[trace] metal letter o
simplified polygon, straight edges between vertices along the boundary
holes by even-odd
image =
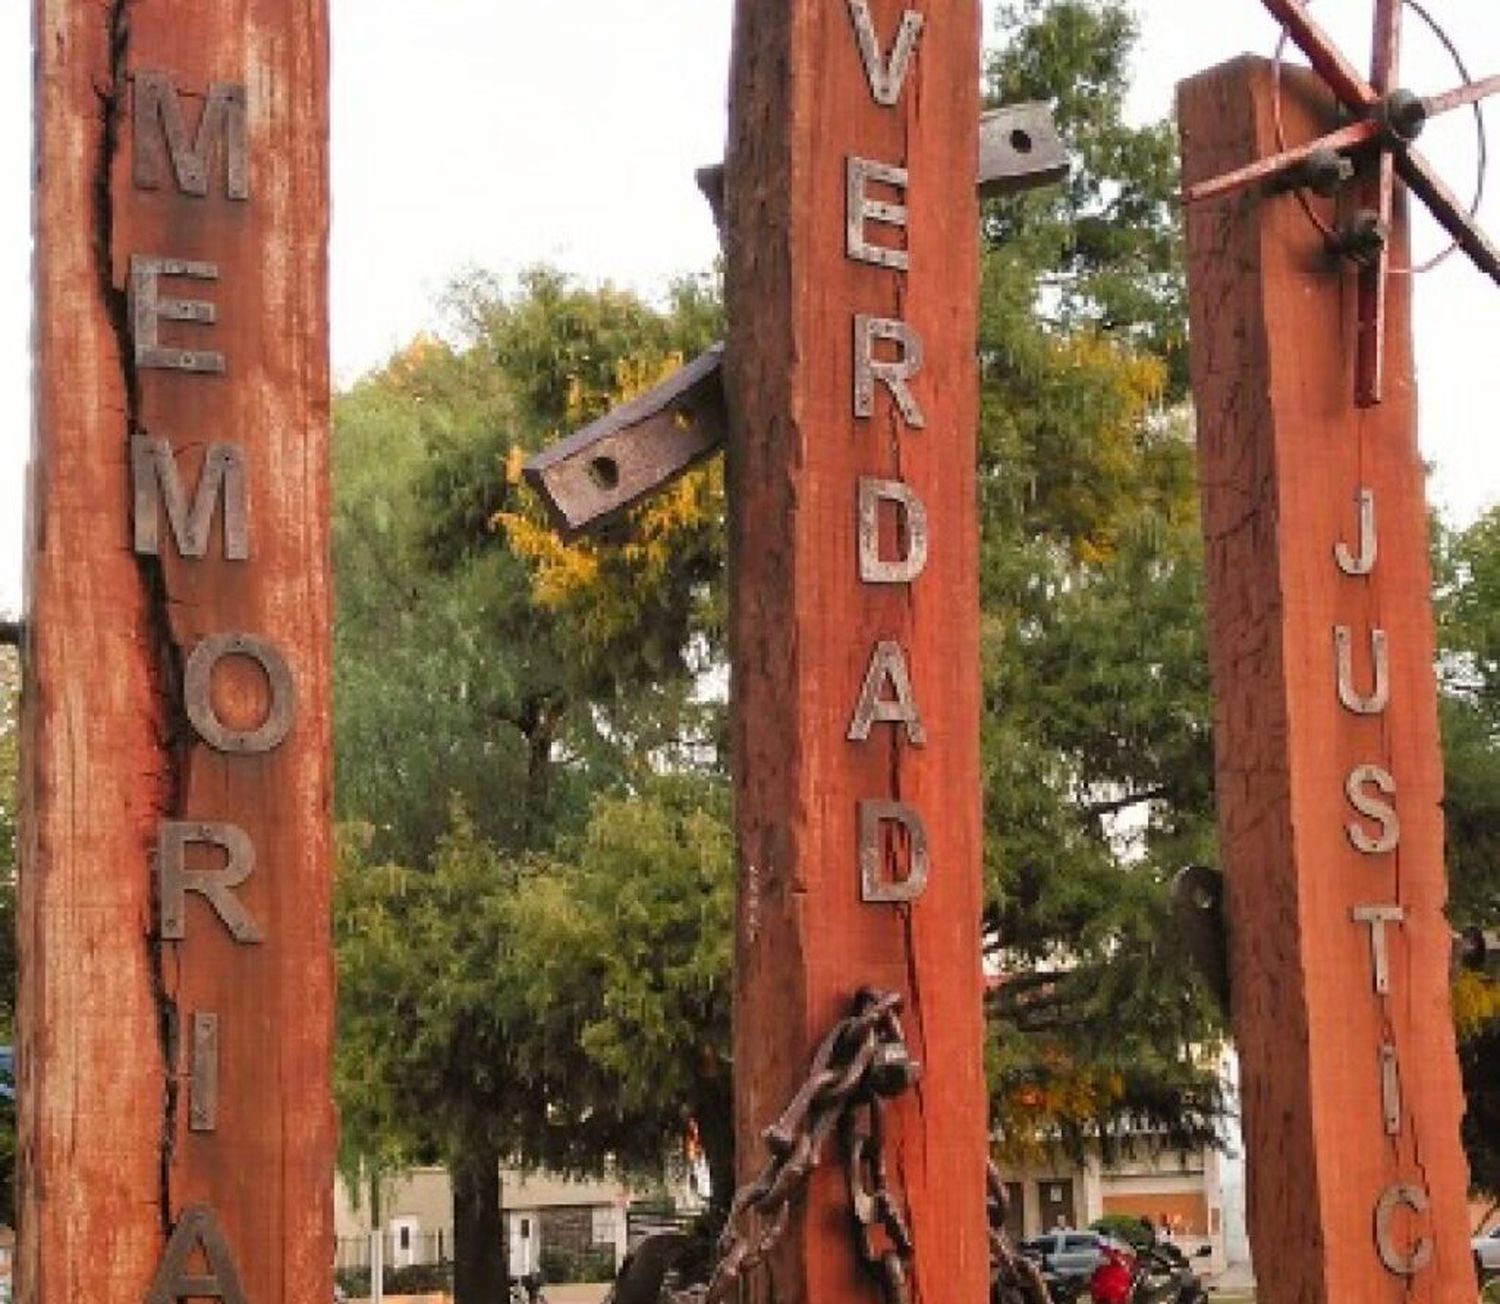
[[[187,714],[197,732],[210,747],[225,753],[259,754],[274,750],[285,739],[293,723],[295,690],[290,669],[282,655],[268,641],[244,634],[217,635],[200,642],[186,661],[184,695]],[[212,704],[211,683],[213,667],[226,656],[243,656],[256,661],[265,673],[270,688],[270,704],[263,722],[253,730],[232,730],[220,720]]]

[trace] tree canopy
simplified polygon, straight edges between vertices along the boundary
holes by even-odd
[[[1500,927],[1500,508],[1493,508],[1463,530],[1436,530],[1437,611],[1441,646],[1440,676],[1444,691],[1445,801],[1451,916],[1459,927]],[[1460,978],[1454,994],[1467,1105],[1464,1134],[1474,1188],[1500,1204],[1500,984],[1471,975]]]
[[[712,295],[695,282],[679,286],[663,309],[610,287],[584,288],[553,271],[534,270],[509,293],[482,275],[463,279],[450,294],[450,335],[418,340],[336,405],[335,484],[337,807],[343,830],[337,928],[341,975],[339,1084],[350,1160],[443,1159],[455,1174],[456,1288],[461,1300],[498,1293],[499,1159],[596,1170],[606,1159],[658,1169],[672,1136],[685,1137],[690,1104],[642,1089],[641,1065],[664,1060],[623,1053],[610,1032],[693,1040],[711,1066],[722,1017],[698,1034],[691,1016],[724,1003],[726,913],[707,911],[703,874],[730,881],[713,708],[699,703],[693,671],[715,631],[722,498],[714,472],[703,472],[635,515],[627,542],[560,549],[518,476],[520,459],[708,344],[718,323]],[[621,965],[601,943],[566,968],[576,938],[630,939],[633,901],[664,908],[676,891],[684,917],[636,939],[639,999],[665,1002],[656,1013],[620,1004]],[[692,1065],[658,1080],[669,1089],[699,1072]]]
[[[981,305],[982,415],[980,457],[988,922],[992,950],[1003,971],[992,1018],[991,1088],[1003,1146],[1017,1153],[1060,1140],[1074,1152],[1146,1119],[1182,1147],[1212,1138],[1222,1104],[1213,1057],[1220,1019],[1188,965],[1171,918],[1167,884],[1184,864],[1212,861],[1212,758],[1193,453],[1184,412],[1186,325],[1175,211],[1175,144],[1169,123],[1132,128],[1122,118],[1135,25],[1124,4],[1032,0],[1003,6],[988,75],[992,100],[1050,99],[1075,164],[1066,186],[1006,200],[989,207]]]

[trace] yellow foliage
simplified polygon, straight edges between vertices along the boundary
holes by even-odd
[[[1003,1139],[999,1147],[1004,1158],[1021,1163],[1039,1157],[1061,1128],[1082,1126],[1110,1114],[1124,1097],[1126,1084],[1119,1073],[1073,1063],[1059,1051],[1042,1054],[1047,1076],[1010,1089],[999,1098],[997,1123]]]
[[[1453,1004],[1455,1024],[1461,1038],[1472,1036],[1500,1017],[1500,984],[1477,973],[1465,972],[1456,979],[1453,986]]]
[[[415,336],[408,345],[394,353],[383,370],[381,379],[388,388],[400,392],[410,388],[413,383],[422,379],[433,360],[443,353],[448,352],[448,346],[435,336],[424,332]]]
[[[1078,529],[1072,546],[1078,560],[1086,564],[1104,564],[1116,554],[1123,513],[1132,512],[1153,489],[1143,441],[1153,413],[1161,404],[1168,380],[1167,366],[1159,357],[1127,348],[1099,333],[1081,332],[1055,341],[1054,367],[1057,377],[1069,388],[1070,402],[1081,405],[1072,418],[1078,423],[1062,443],[1052,446],[1054,482],[1048,492],[1059,518]]]

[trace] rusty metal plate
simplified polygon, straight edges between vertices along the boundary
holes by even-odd
[[[559,533],[568,540],[598,526],[669,484],[718,449],[728,427],[721,372],[723,345],[719,344],[661,385],[594,424],[533,457],[525,466],[526,478],[545,503]],[[988,198],[1053,183],[1066,177],[1070,165],[1047,105],[1029,104],[992,110],[982,117],[976,179],[979,197]],[[722,163],[698,169],[697,182],[712,208],[716,224],[723,225],[727,173]],[[877,45],[870,46],[877,74],[897,80],[905,75],[894,54],[887,69]],[[870,201],[869,217],[899,226],[899,206]],[[921,418],[903,383],[891,389],[900,398]],[[881,250],[881,262],[896,267],[902,252]],[[868,7],[851,0],[851,14],[858,26]],[[901,364],[885,362],[886,376],[900,377]],[[873,403],[873,368],[863,367]],[[855,242],[853,212],[848,239]],[[863,392],[856,378],[856,405]],[[907,38],[915,49],[915,31]],[[858,247],[867,248],[860,233]]]
[[[524,467],[526,479],[545,501],[558,531],[568,539],[613,517],[675,480],[717,449],[728,430],[721,375],[723,345],[716,346],[664,382],[581,431],[531,458]]]

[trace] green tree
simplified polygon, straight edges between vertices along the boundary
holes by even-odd
[[[1213,861],[1212,755],[1193,453],[1180,403],[1186,392],[1180,235],[1174,218],[1175,144],[1169,123],[1134,129],[1121,121],[1136,27],[1125,5],[1109,0],[1030,0],[1003,6],[989,66],[991,100],[1049,99],[1076,165],[1066,186],[1002,201],[989,209],[981,304],[982,421],[980,461],[985,712],[984,739],[989,944],[1005,971],[992,1006],[991,1093],[1006,1147],[1020,1153],[1059,1139],[1076,1154],[1094,1134],[1109,1143],[1125,1119],[1146,1117],[1182,1147],[1209,1140],[1223,1106],[1210,1055],[1221,1034],[1219,1013],[1190,969],[1169,905],[1168,883],[1182,865]]]
[[[1179,401],[1187,392],[1185,285],[1181,232],[1174,213],[1178,176],[1176,132],[1169,120],[1134,128],[1123,119],[1139,25],[1124,0],[1006,0],[997,9],[994,45],[987,59],[989,101],[998,105],[1038,100],[1050,103],[1075,165],[1066,183],[990,206],[985,219],[990,243],[990,271],[1006,283],[1005,302],[1020,333],[1035,319],[1069,334],[1088,327],[1167,362],[1167,397]]]
[[[582,1139],[582,1149],[560,1155],[571,1166],[591,1166],[605,1149],[624,1165],[648,1172],[660,1165],[663,1142],[686,1137],[691,1124],[708,1159],[715,1202],[725,1207],[733,1188],[733,1129],[729,1045],[733,898],[733,843],[726,782],[716,776],[683,773],[651,780],[636,794],[598,798],[584,833],[562,844],[552,864],[517,896],[509,935],[525,1014],[524,1058],[536,1074],[535,1087],[567,1121],[567,1134]]]
[[[1500,508],[1493,508],[1464,530],[1436,530],[1435,569],[1438,580],[1438,622],[1441,657],[1447,856],[1451,885],[1450,913],[1458,926],[1500,927]],[[1500,984],[1462,978],[1454,993],[1467,1104],[1464,1135],[1474,1189],[1500,1203]]]
[[[711,477],[697,477],[670,503],[638,514],[652,546],[549,554],[539,543],[534,506],[516,474],[520,457],[706,342],[714,321],[711,293],[685,284],[665,312],[613,289],[584,290],[557,273],[533,271],[511,295],[480,276],[461,282],[452,295],[453,338],[420,340],[337,404],[335,482],[337,807],[345,832],[338,932],[341,972],[339,1075],[350,1167],[360,1158],[442,1159],[454,1177],[456,1292],[461,1304],[500,1295],[499,1159],[597,1166],[627,1132],[601,1108],[582,1115],[560,1091],[587,1083],[586,1065],[560,1042],[531,1040],[523,980],[538,976],[510,964],[515,903],[547,888],[548,853],[585,830],[598,793],[624,790],[674,749],[695,749],[704,724],[690,687],[691,648],[715,615],[691,558],[714,553],[717,519]],[[638,1129],[627,1135],[663,1148],[664,1136]]]

